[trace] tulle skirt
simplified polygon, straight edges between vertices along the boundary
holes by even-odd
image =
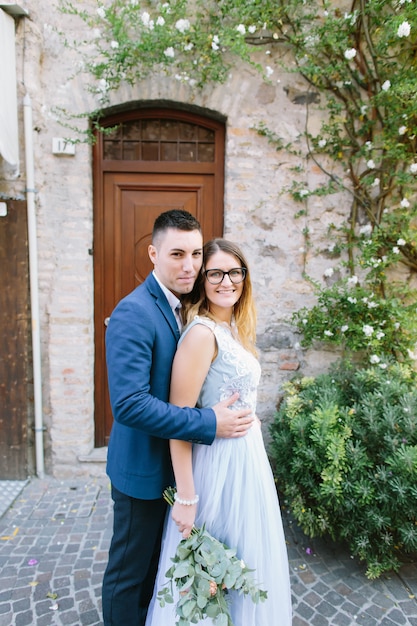
[[[279,505],[272,473],[262,437],[260,426],[256,422],[245,437],[234,439],[216,439],[211,446],[195,445],[193,449],[193,464],[196,492],[200,497],[196,526],[204,525],[212,535],[232,548],[237,548],[237,556],[253,569],[256,582],[269,593],[267,600],[256,604],[248,597],[232,591],[229,595],[231,616],[234,626],[292,626],[292,616],[288,561]],[[156,595],[166,582],[165,573],[172,564],[171,559],[182,536],[172,521],[169,510],[166,521],[160,560],[153,598],[149,609],[146,626],[175,626],[175,605],[160,607]],[[213,626],[210,618],[198,622],[202,625]]]

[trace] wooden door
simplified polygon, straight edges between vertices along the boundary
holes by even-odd
[[[0,335],[1,339],[0,360],[0,479],[19,480],[26,479],[28,475],[28,425],[29,417],[33,412],[33,403],[29,396],[29,364],[30,336],[29,277],[28,250],[27,217],[26,201],[9,201],[7,205],[7,215],[0,217]]]
[[[172,209],[184,209],[197,217],[201,224],[205,240],[223,234],[223,195],[224,127],[222,123],[184,112],[159,109],[130,113],[118,119],[112,118],[105,122],[109,125],[119,124],[117,130],[99,137],[95,150],[95,225],[94,248],[95,302],[95,419],[96,447],[107,445],[112,423],[112,416],[108,398],[107,378],[105,362],[105,336],[106,322],[117,302],[144,280],[152,268],[147,251],[155,218],[164,211]]]

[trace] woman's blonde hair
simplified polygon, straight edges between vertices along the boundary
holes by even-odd
[[[233,315],[239,339],[243,346],[254,354],[256,354],[256,311],[252,293],[252,286],[250,274],[246,258],[238,246],[234,243],[228,240],[221,238],[216,238],[209,241],[204,245],[203,252],[203,266],[192,291],[189,295],[183,297],[182,303],[183,303],[182,313],[185,324],[189,324],[193,320],[196,315],[206,316],[213,319],[209,307],[205,292],[205,276],[204,272],[206,263],[216,252],[221,251],[234,256],[239,262],[240,266],[246,268],[246,277],[243,283],[243,288],[241,296],[234,306]]]

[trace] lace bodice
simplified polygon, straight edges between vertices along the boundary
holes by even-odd
[[[234,338],[229,327],[215,322],[207,317],[196,316],[193,321],[186,329],[182,337],[196,324],[203,324],[211,329],[217,342],[218,353],[211,366],[200,393],[197,403],[197,407],[209,407],[229,397],[235,392],[239,391],[239,400],[230,408],[251,408],[254,415],[256,411],[257,388],[260,378],[261,370],[260,365],[256,358],[242,346],[240,342]]]

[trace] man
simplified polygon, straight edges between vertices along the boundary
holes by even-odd
[[[236,395],[210,409],[180,408],[168,403],[172,363],[180,333],[180,323],[176,309],[182,294],[190,293],[202,265],[202,237],[200,223],[186,211],[172,210],[161,214],[155,221],[151,245],[148,252],[155,269],[144,282],[119,303],[112,314],[106,333],[106,352],[110,397],[114,420],[108,448],[107,472],[111,480],[114,505],[114,523],[108,563],[103,582],[103,613],[105,626],[140,626],[144,624],[153,589],[159,557],[161,537],[166,508],[162,495],[163,490],[174,483],[168,441],[172,438],[210,444],[215,437],[239,437],[245,434],[252,421],[248,410],[235,411],[228,407],[237,399]]]

